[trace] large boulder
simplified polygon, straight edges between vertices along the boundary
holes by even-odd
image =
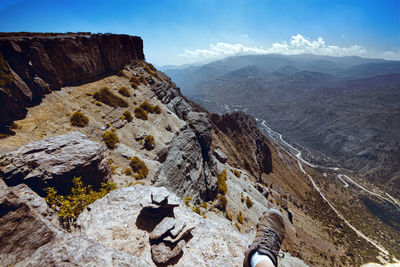
[[[187,128],[179,132],[174,138],[170,146],[165,160],[161,168],[161,172],[155,185],[165,186],[180,196],[190,195],[196,197],[198,196],[204,199],[214,199],[217,193],[217,181],[215,177],[213,177],[209,162],[205,161],[203,155],[201,146],[194,132],[191,129]]]
[[[44,200],[37,195],[28,188],[22,186],[14,188],[8,188],[2,183],[0,193],[0,266],[10,266],[30,256],[34,251],[52,241],[61,235],[63,231],[48,220],[41,214],[51,214]]]
[[[16,150],[0,156],[0,175],[9,186],[17,185],[22,183],[26,184],[41,196],[46,194],[45,189],[48,187],[55,187],[60,193],[67,194],[72,185],[72,178],[80,176],[85,184],[90,184],[97,190],[102,182],[108,179],[111,173],[111,170],[105,154],[106,149],[103,145],[89,140],[84,134],[77,132],[72,132],[67,134],[50,138],[35,142],[22,146]]]

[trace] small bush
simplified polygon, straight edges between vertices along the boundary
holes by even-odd
[[[233,221],[231,220],[233,219],[231,214],[226,210],[226,217],[229,221]]]
[[[157,106],[154,106],[153,112],[157,114],[160,114],[161,113],[161,109],[159,105],[155,105]]]
[[[106,144],[109,149],[114,149],[116,145],[119,141],[119,139],[116,133],[112,131],[106,131],[103,135],[103,140],[104,140]]]
[[[130,78],[130,83],[132,88],[137,89],[137,88],[140,83],[139,79],[137,77],[133,76]]]
[[[94,95],[90,92],[87,92],[86,95],[88,96],[92,96]]]
[[[131,113],[129,113],[131,112],[127,110],[125,111],[124,112],[122,116],[125,117],[123,118],[129,122],[131,122],[133,119],[133,117]]]
[[[199,206],[196,206],[192,208],[192,211],[198,214],[200,214],[200,210],[201,211]]]
[[[70,123],[71,121],[71,125],[79,127],[83,127],[87,125],[89,121],[89,118],[82,113],[80,112],[76,112],[71,116]]]
[[[137,157],[136,156],[131,159],[131,163],[130,164],[132,168],[132,170],[136,173],[135,177],[138,181],[139,180],[146,178],[148,174],[148,169],[145,163]]]
[[[227,204],[227,200],[225,196],[220,194],[217,197],[218,202],[216,206],[216,208],[222,211],[225,211],[226,209]]]
[[[148,116],[146,110],[145,111],[142,107],[138,107],[134,109],[135,116],[136,118],[144,120],[148,120]]]
[[[149,104],[147,100],[144,101],[144,102],[140,104],[140,107],[149,113],[154,113],[159,114],[161,113],[161,109],[158,105],[154,106],[150,104]]]
[[[236,177],[240,178],[241,176],[241,172],[237,171],[239,170],[233,169],[233,172]]]
[[[254,202],[248,197],[250,196],[247,196],[246,199],[246,206],[250,209],[252,206]]]
[[[218,185],[219,193],[223,195],[225,195],[227,191],[227,186],[226,182],[227,178],[227,173],[226,169],[220,173],[217,177],[218,181]]]
[[[241,228],[239,224],[236,222],[235,221],[235,226],[236,226],[239,232],[241,232]]]
[[[244,200],[244,196],[242,191],[241,193],[241,201],[243,204]]]
[[[125,75],[124,74],[123,70],[119,70],[116,74],[116,75],[121,77]]]
[[[156,72],[157,70],[151,63],[147,63],[147,64],[151,71]]]
[[[120,94],[126,97],[130,97],[131,95],[129,91],[126,87],[123,86],[119,88],[118,91]]]
[[[207,209],[207,202],[203,201],[201,205],[203,208]]]
[[[151,135],[147,135],[144,139],[144,146],[147,150],[151,150],[154,149],[155,145],[154,137]]]
[[[133,172],[131,168],[129,167],[125,169],[123,173],[128,176],[132,176],[133,174]]]
[[[117,188],[116,183],[102,183],[99,191],[93,190],[90,185],[86,186],[85,187],[80,177],[75,177],[73,180],[73,187],[71,190],[71,194],[66,196],[58,195],[56,190],[52,187],[47,189],[47,195],[45,199],[48,205],[53,209],[58,212],[59,219],[64,228],[70,231],[72,226],[76,224],[76,221],[79,215],[85,208],[96,200],[105,196],[109,192]]]
[[[243,224],[243,216],[241,211],[240,210],[238,216],[237,214],[237,219],[240,224]]]
[[[188,195],[188,196],[185,197],[184,200],[186,206],[189,207],[190,206],[190,202],[192,199],[192,197]]]
[[[113,94],[108,88],[104,87],[100,89],[100,91],[94,93],[93,97],[94,99],[103,103],[109,106],[114,107],[128,107],[128,103],[123,99]]]
[[[139,82],[145,85],[147,85],[147,81],[145,79],[143,75],[140,75],[138,78]]]

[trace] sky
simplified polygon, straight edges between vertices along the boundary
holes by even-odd
[[[37,32],[74,32],[81,31],[97,33],[114,33],[136,35],[143,39],[146,60],[158,66],[167,65],[178,65],[209,61],[235,55],[276,53],[288,55],[306,53],[336,56],[348,56],[353,55],[394,60],[400,60],[400,0],[223,0],[109,0],[105,1],[83,0],[55,0],[50,1],[30,0],[0,0],[0,32],[24,31]]]

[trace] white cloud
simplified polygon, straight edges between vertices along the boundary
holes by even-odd
[[[378,57],[388,59],[400,59],[400,51],[386,51],[379,54],[369,54],[366,49],[359,45],[354,45],[347,47],[342,47],[335,45],[327,45],[322,37],[319,37],[315,40],[310,40],[304,37],[300,34],[291,37],[290,43],[285,41],[273,43],[269,48],[257,47],[249,47],[239,43],[235,44],[220,42],[216,44],[210,44],[209,49],[200,49],[190,50],[186,49],[184,53],[179,55],[188,62],[205,61],[209,61],[223,58],[228,56],[252,54],[274,54],[293,55],[306,53],[319,55],[336,56],[351,56]]]

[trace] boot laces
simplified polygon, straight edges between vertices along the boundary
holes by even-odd
[[[279,236],[276,231],[273,230],[267,227],[266,227],[260,241],[260,247],[267,250],[271,252],[275,255],[283,259],[284,255],[284,254],[279,252],[281,241]]]

